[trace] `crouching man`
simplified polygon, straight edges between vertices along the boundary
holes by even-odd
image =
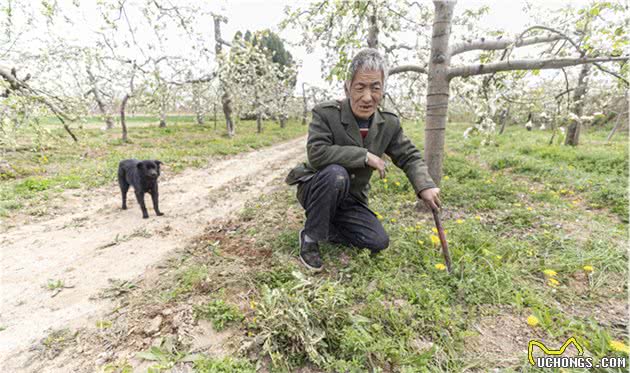
[[[348,98],[342,101],[328,101],[314,107],[307,142],[307,154],[308,162],[297,166],[287,175],[286,182],[291,185],[297,184],[297,198],[305,210],[306,218],[304,229],[299,232],[300,258],[304,265],[311,270],[320,271],[323,267],[318,242],[325,241],[370,249],[372,253],[377,253],[389,246],[389,238],[378,218],[368,207],[369,182],[373,171],[377,170],[381,178],[385,177],[386,165],[381,156],[387,154],[396,166],[404,170],[417,195],[432,209],[440,206],[439,191],[430,176],[419,151],[403,133],[397,115],[378,108],[383,97],[387,70],[384,58],[374,49],[364,49],[353,58],[345,87]]]

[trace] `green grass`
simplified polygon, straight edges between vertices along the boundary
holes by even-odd
[[[553,345],[573,336],[595,357],[625,355],[610,346],[612,339],[628,344],[627,321],[614,321],[613,308],[627,303],[627,215],[627,158],[626,139],[620,136],[611,144],[602,143],[600,133],[584,133],[579,148],[546,145],[549,134],[509,128],[506,135],[496,139],[497,146],[480,146],[475,138],[466,141],[461,137],[465,124],[449,124],[442,193],[444,206],[443,217],[455,270],[450,276],[438,266],[444,259],[432,240],[432,218],[416,210],[414,193],[401,170],[391,170],[386,181],[373,178],[370,205],[379,214],[391,238],[390,247],[377,257],[370,257],[366,251],[322,244],[322,253],[327,269],[321,276],[308,273],[297,263],[297,231],[302,224],[302,210],[295,200],[294,191],[288,188],[247,206],[243,221],[256,223],[239,229],[236,234],[256,238],[258,250],[270,249],[274,255],[250,276],[257,293],[241,327],[260,343],[259,354],[269,359],[278,370],[291,371],[303,366],[314,366],[327,371],[461,371],[465,369],[487,370],[497,366],[509,370],[531,371],[525,351],[528,338],[538,338]],[[518,337],[524,338],[513,350],[503,351],[500,360],[475,347],[488,339],[500,346]],[[495,336],[487,320],[511,320],[509,336]],[[415,143],[422,143],[423,129],[408,125],[406,131]],[[525,322],[533,314],[541,321],[535,328]],[[556,271],[556,284],[542,272],[548,269]],[[594,272],[587,272],[583,266],[593,266]]]
[[[90,188],[115,182],[118,162],[125,158],[158,159],[165,163],[165,172],[175,173],[190,167],[203,167],[207,165],[210,157],[234,154],[267,146],[296,137],[306,132],[306,127],[295,121],[289,121],[285,129],[281,129],[276,122],[265,122],[263,134],[256,134],[256,122],[246,121],[238,123],[236,136],[230,139],[225,136],[223,126],[215,130],[211,121],[202,126],[194,124],[192,116],[168,117],[168,127],[158,128],[156,118],[144,117],[131,118],[129,126],[129,143],[121,143],[119,128],[108,131],[100,131],[101,122],[90,119],[83,129],[75,129],[80,143],[74,144],[59,126],[53,126],[54,120],[50,119],[51,134],[43,141],[37,141],[34,133],[25,133],[19,140],[18,151],[7,150],[3,156],[14,170],[0,178],[0,216],[7,216],[13,211],[21,209],[38,209],[41,202],[67,189]]]

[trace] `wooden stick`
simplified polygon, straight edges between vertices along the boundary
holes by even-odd
[[[437,209],[432,209],[434,219],[440,240],[443,254],[448,273],[450,274],[452,272],[451,263],[450,252],[449,254],[448,246],[443,228],[439,217],[439,213]]]

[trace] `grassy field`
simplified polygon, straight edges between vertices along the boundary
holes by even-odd
[[[236,136],[232,139],[226,138],[221,121],[216,131],[212,122],[202,125],[195,124],[193,115],[168,117],[168,127],[159,129],[157,118],[145,117],[134,117],[129,120],[129,143],[120,142],[120,127],[109,131],[99,130],[104,124],[95,118],[89,119],[82,129],[73,129],[80,141],[76,145],[52,118],[43,122],[50,132],[39,138],[36,133],[29,133],[19,139],[17,151],[7,150],[2,157],[13,167],[10,172],[0,175],[0,216],[7,216],[13,211],[20,210],[35,215],[44,213],[42,202],[66,189],[89,188],[100,186],[115,181],[118,162],[125,158],[158,159],[165,163],[170,172],[178,172],[185,168],[207,166],[209,156],[229,155],[262,147],[293,138],[306,132],[306,127],[295,121],[290,121],[285,129],[281,129],[277,123],[266,121],[263,133],[257,135],[255,122],[245,121],[238,123]]]
[[[575,337],[589,356],[628,356],[627,276],[628,264],[627,186],[628,172],[627,137],[620,136],[610,145],[603,141],[605,133],[584,133],[579,148],[546,145],[550,134],[510,127],[495,145],[479,146],[480,138],[463,139],[464,124],[449,124],[443,188],[443,219],[456,270],[449,276],[445,271],[430,217],[417,212],[413,191],[400,170],[391,171],[386,180],[372,179],[371,206],[380,216],[391,237],[390,248],[373,258],[365,251],[325,244],[322,248],[326,269],[322,274],[311,275],[297,262],[297,232],[303,223],[303,211],[296,201],[293,189],[287,187],[246,206],[238,220],[201,236],[147,300],[171,306],[196,300],[206,302],[196,310],[197,318],[211,320],[217,328],[230,328],[238,338],[242,358],[217,360],[208,358],[195,362],[198,371],[254,371],[256,365],[247,361],[247,356],[280,371],[349,371],[353,372],[486,371],[499,367],[509,371],[535,371],[526,359],[529,339],[541,340],[550,348],[559,348],[569,337]],[[418,143],[422,143],[423,129],[410,124],[405,131]]]

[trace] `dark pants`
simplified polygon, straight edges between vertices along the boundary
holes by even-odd
[[[311,179],[298,185],[298,200],[306,211],[305,234],[317,241],[325,241],[369,249],[373,252],[377,252],[389,247],[389,238],[382,225],[375,215],[364,205],[349,194],[350,180],[347,170],[341,166],[333,164],[316,173]]]

